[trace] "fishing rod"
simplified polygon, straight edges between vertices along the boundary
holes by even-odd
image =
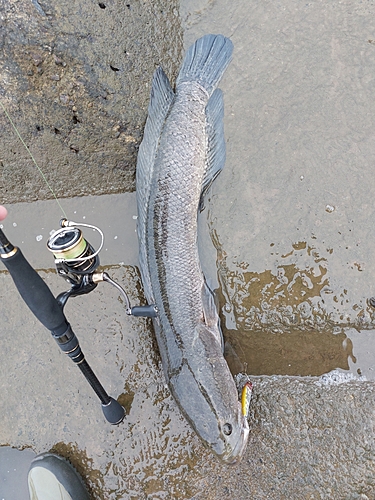
[[[55,298],[48,286],[28,262],[19,248],[11,243],[0,228],[0,259],[8,270],[22,298],[38,320],[49,330],[62,351],[68,355],[81,371],[101,401],[102,411],[108,422],[112,424],[119,424],[125,416],[125,409],[113,398],[109,396],[87,362],[81,349],[77,338],[65,316],[63,310],[69,298],[89,293],[96,288],[99,282],[107,282],[114,286],[121,294],[125,300],[126,307],[125,314],[141,317],[157,317],[157,311],[155,305],[137,306],[132,307],[128,296],[124,289],[105,272],[96,272],[100,264],[99,253],[103,246],[104,238],[103,232],[97,227],[92,225],[70,221],[63,217],[60,221],[60,229],[54,232],[47,241],[47,247],[54,255],[57,273],[65,279],[71,286],[69,290],[61,293]],[[83,237],[83,233],[79,227],[87,227],[95,230],[100,233],[102,240],[99,248],[96,252],[91,244]],[[46,180],[44,175],[16,128],[1,102],[0,104],[17,134],[44,178]],[[62,210],[62,208],[50,185],[46,182]]]

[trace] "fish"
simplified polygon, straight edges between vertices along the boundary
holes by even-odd
[[[202,272],[197,245],[198,214],[205,194],[224,166],[226,156],[223,120],[224,113],[223,94],[217,86],[232,58],[233,45],[230,39],[223,36],[209,34],[198,39],[187,51],[176,81],[175,92],[161,66],[154,73],[146,123],[138,154],[136,172],[136,192],[138,215],[137,230],[138,234],[140,271],[146,298],[149,304],[154,304],[158,312],[153,323],[165,377],[172,395],[182,413],[205,445],[227,464],[236,463],[241,459],[247,444],[249,432],[246,409],[239,400],[236,384],[223,355],[223,341],[218,313],[213,294]],[[247,385],[243,390],[250,393]]]

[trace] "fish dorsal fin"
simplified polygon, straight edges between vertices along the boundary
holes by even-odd
[[[155,161],[161,134],[167,117],[175,96],[168,79],[160,66],[154,73],[147,119],[142,142],[140,146],[137,160],[136,177],[137,204],[138,210],[138,222],[137,226],[139,243],[139,255],[141,274],[147,300],[151,303],[153,301],[153,297],[148,267],[146,243],[147,214]]]
[[[224,344],[222,332],[220,326],[220,321],[217,309],[215,302],[214,294],[209,287],[205,281],[202,287],[202,302],[203,308],[204,322],[206,326],[213,334],[223,349],[224,349]]]
[[[216,89],[213,93],[208,102],[205,110],[206,116],[206,124],[207,146],[205,172],[201,192],[201,209],[203,205],[203,197],[215,179],[224,167],[226,156],[226,152],[223,121],[224,113],[223,94],[220,89]]]

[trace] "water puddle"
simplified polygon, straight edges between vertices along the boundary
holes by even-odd
[[[244,371],[257,375],[276,375],[318,376],[338,368],[365,376],[368,380],[375,379],[371,367],[375,358],[368,346],[374,330],[360,331],[365,317],[368,329],[374,324],[374,309],[364,300],[352,306],[352,314],[347,314],[349,300],[347,289],[337,294],[331,286],[328,259],[332,252],[329,248],[321,255],[315,247],[304,242],[296,242],[285,254],[274,251],[275,244],[270,243],[270,254],[275,257],[274,269],[261,272],[251,272],[249,263],[243,262],[228,266],[228,258],[220,243],[216,232],[212,230],[212,238],[218,253],[217,263],[218,269],[220,302],[226,342],[225,355],[233,373]]]

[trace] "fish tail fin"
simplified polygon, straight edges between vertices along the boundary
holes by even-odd
[[[218,84],[231,60],[233,49],[232,41],[222,35],[214,35],[210,34],[204,36],[199,39],[188,49],[176,82],[176,88],[183,83],[196,81],[211,95]]]

